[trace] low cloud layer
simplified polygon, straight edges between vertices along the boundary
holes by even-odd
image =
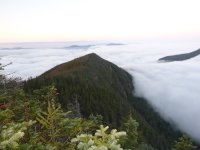
[[[137,95],[146,98],[151,105],[166,119],[176,124],[177,127],[188,134],[199,142],[200,142],[200,120],[198,117],[200,114],[200,64],[200,55],[194,58],[186,61],[181,62],[159,63],[156,61],[160,58],[164,56],[188,52],[198,49],[198,43],[163,43],[157,42],[153,43],[143,42],[132,44],[114,46],[110,45],[91,42],[92,43],[71,43],[71,45],[94,45],[87,49],[70,49],[70,43],[58,43],[42,45],[36,44],[38,43],[26,45],[0,45],[0,48],[5,49],[0,51],[1,62],[5,64],[10,62],[14,63],[6,68],[5,73],[15,72],[14,75],[24,77],[22,78],[27,78],[31,76],[37,76],[51,68],[59,64],[73,59],[80,56],[93,52],[123,68],[133,75]],[[23,47],[23,49],[10,49],[13,47]],[[65,49],[60,47],[69,47],[69,49]]]

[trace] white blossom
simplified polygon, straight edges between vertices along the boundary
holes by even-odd
[[[78,136],[70,141],[73,143],[77,143],[77,149],[80,150],[123,150],[123,147],[122,149],[119,143],[118,145],[118,141],[121,136],[125,136],[126,134],[126,132],[117,132],[116,128],[115,130],[114,128],[108,135],[107,131],[109,128],[108,126],[104,127],[101,125],[99,130],[96,130],[96,134],[95,132],[94,136],[90,134],[86,134],[76,135]]]

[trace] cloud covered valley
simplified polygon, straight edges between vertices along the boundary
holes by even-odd
[[[0,60],[2,64],[6,64],[12,61],[12,65],[7,66],[4,71],[5,74],[14,73],[11,75],[21,77],[24,79],[37,76],[51,68],[57,65],[83,55],[93,52],[123,68],[129,72],[134,78],[135,94],[142,97],[146,98],[151,105],[167,120],[176,125],[180,129],[188,134],[200,143],[200,120],[198,117],[200,113],[200,56],[181,62],[177,62],[161,63],[157,61],[160,58],[165,56],[188,52],[198,49],[199,47],[198,43],[176,43],[154,42],[139,42],[118,44],[111,43],[111,44],[104,42],[71,42],[67,43],[32,43],[10,44],[0,44]]]

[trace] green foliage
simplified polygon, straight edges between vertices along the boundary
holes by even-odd
[[[89,61],[89,66],[83,66],[87,68],[81,72],[78,70],[70,75],[54,77],[55,78],[41,78],[25,83],[25,92],[20,89],[18,80],[11,80],[0,74],[0,106],[4,106],[0,111],[0,149],[41,150],[54,150],[65,149],[69,150],[80,149],[117,149],[148,150],[153,150],[149,143],[162,150],[168,150],[169,145],[168,141],[172,140],[174,134],[168,134],[172,131],[169,125],[161,119],[143,99],[136,98],[132,94],[133,88],[131,82],[132,80],[129,74],[111,64],[107,64],[99,60],[94,63],[100,63],[103,67],[99,69],[95,68],[92,72],[90,66],[94,67],[92,62]],[[110,124],[111,127],[119,127],[122,123],[122,118],[128,115],[129,110],[134,111],[135,120],[130,116],[125,123],[123,129],[127,131],[127,136],[119,138],[126,133],[113,130],[109,133],[107,127],[101,126],[100,130],[95,131],[98,125],[103,123],[101,115],[104,117],[103,124]],[[46,87],[42,87],[45,85],[51,85],[53,82],[58,89],[59,94],[54,86]],[[73,110],[72,114],[67,110]],[[98,75],[103,73],[103,77]],[[38,120],[36,122],[30,120]]]
[[[140,139],[139,141],[139,130],[138,132],[139,123],[134,119],[133,119],[132,115],[129,115],[124,124],[124,125],[123,129],[124,128],[127,134],[128,135],[120,139],[120,142],[122,146],[124,149],[135,150],[155,150],[154,148],[143,141]]]
[[[12,105],[8,108],[10,109],[0,110],[0,127],[1,136],[0,141],[1,145],[0,149],[5,149],[7,148],[25,150],[35,150],[33,149],[43,150],[64,149],[72,147],[70,140],[78,134],[85,132],[93,132],[96,127],[101,120],[100,117],[91,116],[89,120],[81,118],[69,118],[69,112],[64,112],[60,106],[57,102],[57,93],[55,87],[51,86],[38,90],[32,94],[27,94],[22,90],[17,90],[12,97]],[[37,123],[33,124],[33,122],[29,119],[37,120]],[[32,127],[27,127],[32,125]]]
[[[22,139],[25,133],[25,132],[29,126],[31,126],[36,122],[30,120],[29,122],[15,123],[11,123],[4,126],[1,128],[3,129],[0,134],[0,149],[6,149],[10,148],[12,149],[16,149],[18,148],[20,143],[20,139]]]
[[[12,118],[13,119],[15,115],[13,111],[9,109],[4,109],[6,110],[0,110],[0,127],[1,127],[10,122],[12,122]]]
[[[139,133],[138,141],[144,141],[149,144],[154,146],[160,150],[169,150],[173,145],[174,140],[179,136],[179,132],[173,129],[171,125],[161,118],[145,100],[137,97],[133,95],[134,88],[132,82],[132,78],[130,74],[113,64],[107,61],[102,59],[94,54],[91,54],[84,57],[79,58],[75,60],[60,65],[48,71],[42,75],[34,79],[31,79],[25,82],[24,89],[28,92],[32,93],[33,90],[37,89],[54,84],[58,91],[59,91],[58,100],[62,107],[64,111],[74,111],[69,115],[73,116],[77,116],[87,118],[92,114],[96,116],[97,115],[103,116],[103,122],[113,128],[118,128],[122,126],[124,117],[128,115],[130,110],[133,114],[135,119],[140,125],[138,128],[138,135]],[[78,107],[73,107],[76,102]],[[72,115],[75,111],[76,115]]]
[[[4,95],[0,95],[0,103],[1,103],[5,102],[6,98]]]
[[[124,128],[127,134],[127,136],[123,138],[122,137],[121,143],[124,148],[129,149],[135,149],[137,147],[138,143],[138,129],[139,123],[135,120],[133,119],[131,115],[129,115],[129,116],[125,123],[124,124]]]
[[[154,150],[151,146],[145,143],[139,139],[140,134],[139,131],[139,123],[134,119],[130,115],[125,122],[123,128],[126,132],[126,137],[124,132],[117,132],[117,130],[111,130],[111,132],[108,132],[108,127],[100,126],[100,130],[96,130],[97,126],[102,123],[102,117],[98,116],[90,115],[88,119],[72,117],[69,111],[64,111],[61,106],[58,102],[57,97],[58,96],[56,88],[53,86],[49,86],[51,87],[46,87],[28,94],[21,90],[16,90],[14,95],[12,97],[12,105],[8,108],[0,111],[0,149],[5,149],[36,150],[55,150],[64,149],[73,150],[77,149],[84,150],[89,150],[87,149],[96,150],[104,149],[111,150],[121,150],[125,149],[136,150]],[[179,139],[175,146],[176,150],[190,150],[188,149],[183,149],[183,145],[184,146],[189,149],[192,143],[190,142],[184,137]],[[36,121],[32,121],[30,120],[38,120]]]
[[[56,127],[57,120],[61,117],[59,112],[62,110],[60,110],[60,106],[57,108],[56,109],[55,103],[55,99],[56,91],[54,87],[51,87],[49,90],[47,97],[48,103],[47,112],[41,112],[41,114],[38,114],[37,121],[41,124],[42,130],[43,128],[45,129],[44,131],[45,137],[42,137],[45,143],[51,142],[55,142],[56,137],[58,136],[59,128],[60,127]],[[45,138],[46,136],[46,140]]]
[[[139,145],[135,150],[157,150],[155,149],[151,146],[145,143],[143,143]]]
[[[70,140],[78,134],[92,129],[92,127],[96,127],[97,118],[94,117],[89,120],[85,120],[81,118],[70,118],[67,116],[71,113],[69,112],[65,112],[61,109],[60,105],[56,103],[56,95],[57,95],[55,87],[49,87],[49,89],[47,95],[45,96],[47,101],[47,110],[42,112],[37,116],[37,120],[39,123],[41,127],[40,133],[39,133],[41,141],[45,144],[47,144],[47,143],[52,146],[58,147],[62,149],[66,147],[70,147]]]
[[[191,150],[197,148],[192,144],[194,143],[190,140],[192,139],[190,139],[185,135],[184,135],[178,139],[175,143],[175,145],[173,149],[174,150]]]
[[[11,99],[12,99],[11,104],[9,108],[11,110],[15,113],[14,121],[23,121],[36,120],[37,113],[40,113],[42,110],[45,104],[44,102],[41,102],[36,99],[31,95],[29,95],[22,90],[21,89],[17,89],[16,91],[15,89],[15,94],[13,95]]]
[[[60,109],[60,107],[59,107],[55,109],[53,103],[52,104],[49,100],[48,103],[47,113],[45,112],[40,113],[42,114],[38,114],[37,121],[41,124],[42,130],[43,128],[47,129],[47,132],[45,132],[45,136],[48,136],[49,137],[49,141],[48,142],[54,142],[56,137],[58,136],[59,128],[56,127],[57,120],[60,114],[58,114],[58,112]],[[46,142],[48,141],[44,141]]]
[[[72,139],[72,143],[76,143],[76,149],[81,150],[123,150],[123,147],[122,149],[119,143],[118,145],[119,138],[126,135],[126,132],[117,132],[117,130],[115,129],[111,130],[110,134],[109,132],[108,134],[107,131],[109,127],[104,127],[102,124],[99,131],[98,129],[94,135],[88,134],[82,134],[77,136],[76,138]]]

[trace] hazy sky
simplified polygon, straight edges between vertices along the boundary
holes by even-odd
[[[0,0],[0,42],[13,42],[36,41],[57,41],[90,40],[108,40],[112,39],[116,40],[121,39],[127,39],[158,38],[194,38],[200,37],[200,1],[198,0]]]

